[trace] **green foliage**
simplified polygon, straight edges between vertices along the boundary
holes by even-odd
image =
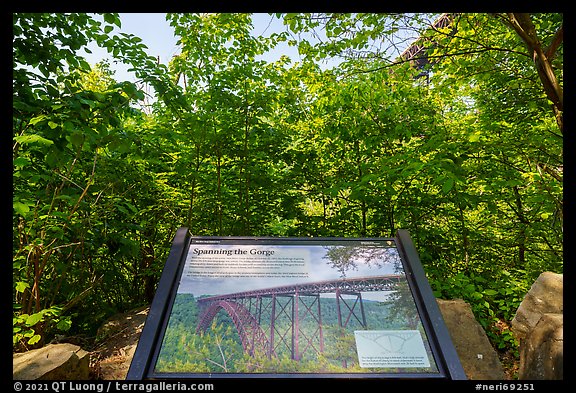
[[[71,318],[68,316],[61,316],[62,308],[55,306],[30,315],[23,313],[19,314],[13,318],[13,346],[25,349],[43,343],[44,338],[42,334],[47,324],[51,324],[57,331],[64,332],[68,331],[71,326]],[[19,289],[17,284],[17,291]],[[19,292],[24,292],[20,290]]]
[[[443,299],[460,298],[471,304],[473,312],[496,348],[503,350],[508,349],[516,350],[518,344],[510,330],[509,322],[513,319],[517,309],[530,287],[529,283],[517,277],[522,277],[524,272],[519,271],[514,274],[504,270],[500,274],[489,279],[482,275],[476,274],[466,275],[459,273],[452,276],[429,280],[436,296]]]
[[[124,174],[128,174],[127,182],[137,181],[139,173],[125,158],[131,152],[136,138],[124,124],[129,118],[136,122],[142,117],[129,105],[143,96],[133,83],[114,81],[107,62],[91,67],[76,52],[91,40],[109,48],[111,42],[119,52],[129,51],[134,63],[147,56],[143,50],[122,39],[115,40],[102,32],[110,24],[119,25],[118,15],[105,15],[103,24],[84,14],[14,14],[13,185],[13,229],[14,243],[13,272],[16,285],[14,293],[15,349],[20,344],[26,347],[39,346],[62,328],[82,334],[91,334],[97,328],[93,318],[105,318],[111,311],[120,310],[152,297],[158,270],[155,257],[162,258],[171,237],[162,230],[173,230],[156,225],[157,216],[150,214],[150,202],[133,196],[147,194],[155,200],[153,182],[145,180],[141,184],[144,188],[121,184]],[[107,252],[117,241],[120,245],[115,253]],[[126,170],[119,176],[120,165],[127,166],[133,174]],[[142,223],[138,216],[151,220]],[[55,306],[60,310],[58,314],[51,311]],[[162,211],[162,206],[155,204],[155,209]],[[30,341],[31,328],[35,332]]]
[[[280,14],[288,31],[266,37],[252,37],[250,14],[167,14],[182,49],[166,67],[147,54],[140,38],[116,31],[122,25],[118,14],[17,14],[13,14],[13,286],[14,349],[19,350],[40,345],[60,331],[94,337],[97,324],[112,313],[150,302],[176,229],[186,225],[194,235],[313,236],[393,236],[398,228],[409,229],[437,297],[466,299],[498,349],[515,349],[508,325],[524,293],[542,271],[563,272],[563,143],[561,114],[524,41],[504,14],[453,14],[457,28],[428,29],[438,14]],[[562,14],[531,14],[542,47],[555,49],[548,65],[558,84],[562,85],[563,46],[557,34],[562,25]],[[138,83],[115,81],[108,62],[90,66],[80,54],[92,40],[115,59],[130,65],[139,79]],[[395,50],[408,37],[421,37],[431,61],[417,70]],[[260,58],[281,41],[299,46],[302,61],[291,64],[286,56],[271,64]],[[228,360],[241,356],[235,348],[227,359],[204,351],[198,341],[194,361],[205,370],[229,367]],[[157,99],[145,112],[137,108],[145,96],[139,85],[153,86]],[[336,56],[345,61],[335,68],[320,67],[320,62]],[[306,30],[325,33],[326,40],[304,39]],[[226,331],[204,339],[225,340]],[[284,358],[286,370],[293,366]]]

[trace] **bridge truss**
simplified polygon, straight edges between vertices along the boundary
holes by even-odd
[[[211,325],[218,312],[223,310],[229,315],[239,334],[244,351],[250,354],[261,353],[270,358],[277,356],[288,351],[291,359],[301,360],[308,354],[324,353],[324,328],[322,310],[322,299],[335,298],[337,323],[340,328],[358,327],[362,329],[368,329],[362,296],[362,292],[394,291],[399,283],[406,280],[403,275],[387,275],[385,276],[332,280],[275,287],[208,297],[198,299],[199,312],[199,321],[196,329],[197,333],[205,332]]]

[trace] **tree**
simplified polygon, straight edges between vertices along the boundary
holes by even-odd
[[[395,226],[409,229],[416,241],[433,287],[442,288],[447,274],[453,288],[462,288],[460,295],[478,306],[475,310],[482,321],[510,317],[507,310],[496,314],[483,291],[496,292],[517,276],[531,283],[541,271],[562,269],[562,229],[562,16],[558,14],[505,15],[473,14],[449,14],[452,23],[437,24],[440,15],[338,14],[286,14],[283,21],[294,32],[313,32],[318,39],[299,42],[300,53],[316,60],[338,55],[345,60],[339,68],[340,84],[366,74],[372,77],[365,90],[355,81],[350,90],[366,93],[342,96],[353,122],[331,135],[343,138],[349,130],[358,131],[345,151],[362,153],[361,146],[370,140],[371,132],[359,121],[365,113],[373,116],[374,126],[383,125],[381,112],[369,110],[376,96],[395,86],[391,81],[403,79],[406,88],[399,97],[423,97],[429,109],[424,112],[432,122],[416,121],[414,129],[404,140],[394,136],[388,140],[395,144],[402,140],[402,149],[387,149],[383,155],[376,148],[358,156],[365,169],[374,157],[391,157],[374,167],[397,169],[372,171],[352,195],[359,199],[361,214],[352,220],[361,223],[372,205],[380,212],[388,210]],[[385,197],[369,200],[366,190],[386,190]],[[476,283],[459,286],[462,272]],[[364,112],[349,111],[357,103],[364,104]],[[415,51],[401,43],[412,37]],[[351,153],[345,168],[354,168],[354,157]],[[417,72],[408,72],[407,63],[419,67]],[[400,111],[411,114],[418,105]],[[416,86],[422,86],[427,93],[417,93]],[[393,101],[388,108],[401,108]],[[404,124],[392,118],[391,124]],[[363,102],[362,94],[372,97]],[[443,296],[455,296],[448,290]],[[350,228],[350,223],[337,226]],[[486,289],[491,281],[494,289]],[[331,107],[330,113],[339,113]]]
[[[125,302],[123,285],[115,280],[126,279],[122,266],[106,256],[105,249],[109,247],[113,256],[118,250],[123,257],[133,257],[140,252],[138,242],[129,235],[114,239],[108,238],[109,209],[133,218],[136,208],[133,200],[121,198],[124,191],[115,190],[115,163],[121,163],[134,140],[123,127],[123,120],[138,113],[129,105],[135,100],[143,98],[143,93],[131,82],[116,83],[105,63],[93,68],[77,53],[93,40],[112,54],[134,64],[138,73],[169,97],[170,85],[145,52],[139,38],[124,34],[110,36],[110,32],[121,25],[117,14],[103,14],[101,22],[85,14],[17,14],[13,15],[13,166],[14,187],[13,214],[14,330],[14,345],[26,347],[42,345],[46,337],[59,329],[70,329],[72,311],[91,306],[90,297],[100,290],[104,300],[109,300],[113,309]],[[153,287],[151,281],[145,290],[150,298]],[[109,202],[107,209],[99,210],[100,204]],[[170,101],[176,105],[177,96],[172,94]],[[136,279],[144,279],[137,268]],[[109,199],[109,191],[119,192]]]
[[[526,45],[528,50],[532,55],[533,61],[544,90],[548,98],[553,104],[553,108],[556,115],[556,120],[561,133],[563,129],[563,90],[561,83],[557,74],[559,73],[557,64],[554,64],[554,59],[559,53],[563,40],[563,23],[561,17],[558,26],[558,22],[554,23],[552,31],[556,29],[552,37],[549,36],[550,31],[544,31],[547,47],[543,47],[544,44],[538,36],[538,32],[530,14],[526,13],[508,13],[506,14],[496,14],[496,17],[501,18],[505,23],[510,25]]]
[[[262,61],[257,61],[255,57],[265,52],[274,40],[259,40],[250,35],[251,20],[249,14],[174,14],[168,16],[182,46],[182,53],[173,59],[171,66],[174,77],[186,79],[186,96],[190,113],[173,113],[167,115],[179,118],[175,131],[181,141],[177,147],[183,152],[183,165],[177,169],[189,193],[189,202],[186,215],[188,225],[195,229],[221,234],[252,234],[259,230],[255,223],[267,221],[267,215],[273,215],[275,203],[276,183],[268,180],[276,174],[276,152],[268,148],[281,141],[282,136],[269,123],[268,117],[278,105],[276,94],[277,88],[275,80],[280,70],[277,65],[267,65]],[[187,162],[192,162],[192,173],[188,169]],[[212,206],[208,210],[202,206]]]

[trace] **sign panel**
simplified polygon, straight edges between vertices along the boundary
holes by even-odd
[[[418,273],[408,262],[408,255],[399,238],[346,239],[280,238],[188,237],[173,254],[179,254],[178,269],[161,278],[171,283],[170,290],[159,294],[165,299],[155,303],[160,315],[147,322],[156,333],[148,333],[154,342],[139,344],[127,378],[237,377],[280,376],[378,377],[397,376],[462,379],[463,373],[456,357],[454,366],[447,362],[443,349],[455,355],[450,342],[440,343],[436,330],[440,327],[440,337],[447,338],[441,318],[431,319],[417,282]]]

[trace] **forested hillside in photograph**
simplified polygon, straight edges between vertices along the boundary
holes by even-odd
[[[434,294],[443,299],[461,298],[467,301],[496,349],[517,357],[517,343],[510,330],[510,321],[531,284],[544,271],[563,273],[563,15],[558,13],[346,14],[269,14],[284,25],[281,31],[259,36],[252,34],[252,14],[165,14],[178,42],[178,51],[166,65],[150,54],[141,38],[123,32],[120,14],[13,13],[13,21],[13,216],[13,349],[16,353],[43,346],[58,336],[76,337],[88,346],[95,341],[97,327],[111,315],[151,303],[176,230],[182,226],[199,236],[393,237],[399,228],[410,231]],[[279,45],[298,48],[298,59],[285,56],[270,62],[264,55]],[[91,44],[107,51],[109,58],[93,65],[85,59]],[[137,81],[117,80],[112,66],[126,63]]]
[[[291,316],[293,303],[291,297],[275,301],[279,310],[274,319],[275,324],[271,327],[270,299],[264,300],[262,308],[268,309],[260,318],[260,328],[266,333],[273,329],[276,342],[272,342],[273,356],[263,352],[257,347],[252,355],[243,349],[241,338],[231,316],[223,309],[217,314],[207,332],[198,332],[198,303],[192,294],[182,293],[176,295],[155,367],[156,372],[170,373],[179,372],[220,373],[243,372],[261,373],[265,372],[278,373],[286,372],[321,373],[377,372],[381,370],[359,367],[354,330],[377,330],[418,329],[425,338],[424,329],[416,313],[410,293],[403,290],[404,302],[398,302],[397,296],[387,301],[362,300],[362,314],[365,318],[366,326],[355,316],[348,316],[345,327],[340,326],[338,305],[334,295],[320,299],[300,297],[299,318],[297,326]],[[298,360],[293,360],[293,339],[298,341],[299,349]],[[438,372],[434,365],[432,370],[413,368],[413,372]],[[320,305],[318,316],[303,306],[306,305],[314,310],[318,307],[318,301]],[[400,372],[399,368],[388,372]],[[322,345],[323,351],[318,353]]]

